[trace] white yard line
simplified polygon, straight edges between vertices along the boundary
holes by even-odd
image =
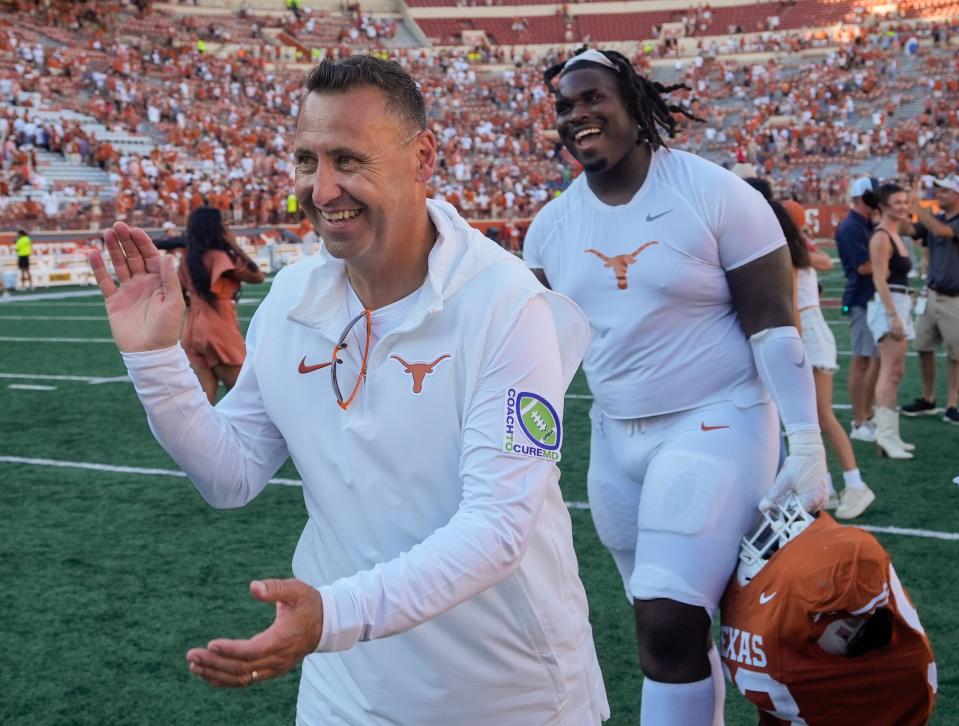
[[[15,336],[5,336],[0,338],[0,342],[20,342],[43,343],[73,343],[77,344],[90,343],[94,343],[98,344],[114,342],[112,338],[80,338],[58,337],[37,337]],[[836,353],[844,357],[851,357],[854,352],[844,350]],[[916,357],[919,355],[914,351],[910,351],[906,353],[908,357]],[[946,358],[946,351],[938,352],[936,357],[941,358]]]
[[[11,456],[0,456],[0,463],[21,464],[36,466],[86,470],[139,475],[165,476],[182,478],[186,478],[186,474],[179,470],[122,466],[94,463]],[[293,486],[302,486],[302,482],[298,480],[279,478],[269,479],[269,483],[274,484]]]
[[[44,391],[53,391],[58,390],[56,386],[41,385],[33,384],[8,384],[7,389],[23,390]]]
[[[89,338],[47,337],[6,336],[8,337],[0,337],[0,342],[26,342],[49,343],[75,343],[79,344],[86,343],[113,343],[112,338]],[[837,353],[841,356],[848,357],[853,355],[852,351],[844,350]],[[906,356],[913,357],[917,357],[918,354],[914,351],[909,351]],[[946,355],[945,351],[937,353],[937,357],[944,358]]]
[[[903,528],[892,526],[864,525],[854,525],[871,532],[890,534],[951,541],[959,540],[959,533],[944,532],[922,529]]]
[[[125,382],[129,383],[130,379],[127,375],[108,377],[76,376],[72,375],[60,375],[21,373],[0,373],[0,379],[50,380],[83,382],[94,385],[108,383]]]
[[[0,372],[0,379],[51,380],[82,382],[95,385],[109,383],[131,383],[129,377],[125,375],[110,377],[101,377],[66,375],[33,374],[27,373],[8,373]],[[565,399],[593,401],[593,396],[586,394],[567,394]],[[842,410],[851,409],[851,404],[838,403],[833,405],[833,409]]]
[[[32,293],[18,294],[8,298],[2,298],[0,300],[6,304],[13,304],[21,302],[28,302],[44,300],[57,300],[73,298],[100,296],[101,294],[98,288],[94,288],[91,290],[69,291],[42,293]]]
[[[42,343],[72,343],[76,344],[95,343],[114,343],[113,338],[81,338],[59,337],[31,337],[9,336],[0,337],[0,342],[19,342]]]
[[[124,466],[87,462],[82,462],[0,455],[0,463],[96,471],[137,475],[174,477],[179,478],[186,478],[186,474],[178,470]],[[949,541],[959,541],[959,533],[878,525],[855,525],[871,532]],[[270,484],[290,486],[302,486],[302,480],[280,478],[269,479]],[[569,509],[586,510],[590,508],[588,502],[580,501],[570,501],[565,503]]]
[[[90,321],[107,322],[108,319],[106,315],[98,316],[61,316],[39,315],[0,315],[0,320],[21,321]],[[239,321],[247,322],[251,320],[251,317],[238,317]]]
[[[107,319],[105,315],[101,316],[58,316],[36,315],[0,315],[0,320],[16,320],[20,321],[25,320],[38,321],[36,320],[51,321],[99,321],[106,322]]]
[[[71,309],[77,307],[95,307],[104,308],[104,302],[101,300],[96,302],[72,301],[68,304],[56,305],[56,307],[60,307],[66,309]],[[38,306],[45,307],[51,307],[51,303],[47,302],[35,302],[28,300],[22,300],[19,298],[6,299],[8,305]]]

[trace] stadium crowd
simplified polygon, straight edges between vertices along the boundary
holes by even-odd
[[[116,217],[141,224],[184,223],[190,211],[208,202],[234,223],[268,224],[297,221],[296,202],[289,198],[289,145],[300,102],[302,70],[280,61],[279,45],[260,31],[268,25],[307,37],[318,25],[315,14],[261,19],[246,12],[234,17],[170,16],[116,2],[89,3],[63,12],[43,12],[46,3],[20,2],[18,11],[0,15],[0,136],[3,140],[0,224],[76,228]],[[677,60],[674,68],[651,67],[656,53],[638,43],[631,60],[655,77],[668,75],[690,87],[674,94],[676,100],[707,123],[683,123],[675,144],[725,164],[750,163],[775,182],[778,195],[808,203],[844,203],[852,167],[876,156],[897,155],[897,173],[910,183],[956,172],[959,118],[959,58],[947,43],[956,29],[943,24],[863,26],[860,34],[818,59],[745,63],[722,55],[718,42],[701,40],[695,57]],[[438,171],[432,192],[474,218],[528,218],[579,171],[549,134],[553,119],[552,101],[541,79],[541,70],[558,58],[559,50],[535,61],[531,54],[496,47],[475,49],[393,50],[389,52],[420,79],[440,145]],[[43,174],[36,151],[54,152],[73,164],[97,167],[108,175],[106,182],[49,180]],[[91,118],[112,133],[139,134],[144,144],[122,146],[111,136],[90,131],[85,119],[36,115],[39,110],[73,111]],[[211,54],[195,42],[199,37],[233,43],[230,54]],[[349,12],[356,29],[372,25],[356,5]],[[338,36],[324,52],[336,55],[350,52]],[[152,32],[132,35],[147,13]],[[344,41],[371,39],[365,31]],[[779,34],[770,33],[765,42],[780,43]]]

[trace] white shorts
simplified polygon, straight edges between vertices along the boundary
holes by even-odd
[[[730,402],[719,402],[686,411],[641,419],[619,420],[606,417],[595,404],[591,412],[592,430],[588,490],[592,515],[600,540],[609,549],[620,572],[629,600],[664,598],[706,608],[712,617],[735,569],[742,536],[756,526],[759,520],[758,503],[776,476],[780,452],[779,423],[775,407],[770,402],[743,409]]]
[[[877,345],[889,331],[889,320],[882,302],[877,293],[869,302],[867,308],[867,320],[869,326]],[[906,339],[910,341],[915,339],[915,330],[911,313],[912,307],[912,300],[909,294],[898,292],[890,292],[895,308],[904,328]]]
[[[808,359],[812,367],[831,374],[838,370],[836,341],[833,334],[823,315],[820,307],[816,306],[802,309],[799,314],[802,328],[801,339]]]

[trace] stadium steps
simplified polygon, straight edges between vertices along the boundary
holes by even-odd
[[[393,37],[382,41],[387,48],[416,48],[420,46],[420,42],[409,28],[406,21],[400,17],[397,21],[396,31]]]
[[[60,153],[49,152],[37,149],[36,151],[37,167],[40,174],[51,182],[82,182],[92,186],[109,187],[111,183],[110,175],[97,167],[71,163]]]
[[[689,59],[683,59],[684,61],[682,68],[676,70],[675,65],[660,65],[654,68],[652,75],[653,79],[665,85],[669,85],[682,82],[685,76],[686,70],[686,63]]]
[[[924,110],[925,95],[921,96],[916,96],[902,102],[895,115],[900,118],[908,118],[912,119],[918,117]]]
[[[137,128],[137,132],[151,139],[156,146],[162,146],[167,143],[166,136],[161,130],[147,120],[142,120]]]
[[[853,177],[868,174],[880,180],[893,179],[898,176],[898,172],[897,159],[895,155],[889,155],[885,156],[876,156],[862,162],[850,170]]]

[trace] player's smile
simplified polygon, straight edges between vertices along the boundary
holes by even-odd
[[[557,130],[566,148],[590,172],[602,172],[614,166],[636,149],[637,132],[636,126],[622,100],[617,78],[614,74],[603,69],[586,66],[564,73],[557,84]]]
[[[595,150],[601,141],[602,131],[601,126],[594,124],[590,124],[572,132],[573,142],[580,152],[588,154],[590,151]]]

